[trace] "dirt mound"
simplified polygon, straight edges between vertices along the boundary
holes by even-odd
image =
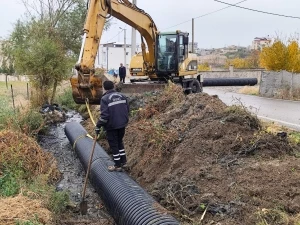
[[[42,202],[39,200],[34,200],[24,196],[18,195],[19,196],[0,199],[0,224],[13,225],[23,222],[27,224],[34,224],[27,221],[35,221],[40,224],[51,224],[52,220],[52,214],[48,209],[44,208]]]
[[[285,213],[300,213],[298,198],[299,192],[295,190],[290,190],[290,196],[286,196],[287,188],[293,186],[299,186],[300,174],[289,172],[292,168],[300,171],[299,159],[293,156],[299,150],[299,146],[292,146],[285,137],[275,136],[263,131],[258,119],[241,107],[235,106],[228,107],[215,96],[211,96],[202,93],[184,96],[177,86],[171,85],[163,92],[147,100],[148,104],[134,116],[126,131],[125,144],[132,176],[136,178],[138,182],[154,195],[160,203],[184,221],[196,222],[207,207],[204,224],[214,221],[223,224],[252,224],[259,223],[260,219],[257,213],[262,208],[272,209],[280,205]]]
[[[29,177],[34,177],[41,174],[47,174],[50,181],[58,180],[60,176],[60,173],[57,168],[56,162],[54,158],[51,154],[46,152],[42,150],[35,140],[21,133],[7,130],[5,130],[0,132],[0,147],[1,151],[0,158],[0,174],[4,167],[9,167],[15,165],[20,165],[27,173]]]

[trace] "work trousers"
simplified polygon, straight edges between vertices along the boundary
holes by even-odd
[[[107,139],[110,147],[113,153],[113,157],[114,161],[116,167],[120,167],[121,165],[126,163],[126,155],[123,142],[123,138],[125,134],[125,128],[119,128],[121,129],[107,130],[106,135],[107,133]]]
[[[120,76],[120,82],[126,83],[125,82],[125,76]]]

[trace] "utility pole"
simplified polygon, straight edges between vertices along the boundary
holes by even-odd
[[[126,68],[127,70],[126,57],[126,29],[124,29],[124,65]]]
[[[119,27],[120,29],[124,31],[124,65],[126,68],[126,29],[124,28]]]
[[[132,28],[132,32],[131,43],[131,56],[132,58],[134,54],[135,56],[136,48],[136,29]],[[135,5],[137,5],[137,0],[132,0],[132,3]]]
[[[194,18],[192,18],[192,53],[194,53]]]

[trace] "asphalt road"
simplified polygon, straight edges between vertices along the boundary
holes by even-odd
[[[221,89],[208,87],[204,87],[204,92],[210,95],[217,95],[224,103],[228,105],[241,104],[248,108],[252,112],[256,114],[260,119],[267,121],[272,121],[278,124],[300,131],[300,101],[294,101],[274,99],[266,98],[255,96],[240,94],[231,92],[227,92]]]

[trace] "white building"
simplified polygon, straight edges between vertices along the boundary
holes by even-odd
[[[100,67],[104,68],[108,70],[114,69],[118,69],[121,62],[127,69],[129,65],[131,58],[131,46],[130,44],[126,44],[126,64],[125,66],[124,59],[124,43],[113,42],[113,43],[100,44],[97,56],[96,57],[95,64],[95,68]]]
[[[261,38],[258,37],[254,38],[254,39],[252,43],[251,49],[254,50],[262,50],[262,48],[271,46],[272,40],[268,37],[263,37]]]

